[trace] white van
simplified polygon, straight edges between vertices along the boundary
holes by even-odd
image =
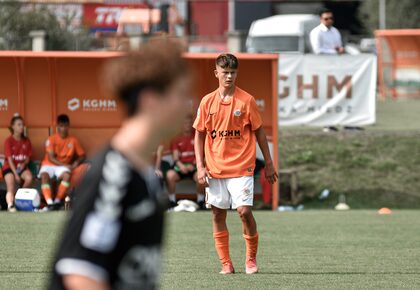
[[[290,14],[286,15],[277,15],[262,19],[257,20],[252,23],[249,32],[246,42],[246,46],[247,52],[258,53],[281,52],[288,52],[305,53],[312,52],[311,45],[309,39],[309,34],[311,30],[320,24],[320,20],[318,15],[306,14]]]

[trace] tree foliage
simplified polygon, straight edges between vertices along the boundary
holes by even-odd
[[[386,29],[420,28],[420,1],[416,0],[386,0]],[[366,27],[367,31],[371,33],[375,30],[379,28],[379,0],[365,0],[360,8],[360,16]]]
[[[73,32],[67,27],[61,25],[54,14],[43,5],[34,6],[32,9],[23,9],[22,3],[16,2],[9,2],[0,4],[0,49],[15,50],[30,50],[32,45],[32,40],[28,34],[34,30],[43,30],[47,33],[46,50],[84,50],[89,48],[89,40],[86,33],[82,30],[78,33]]]

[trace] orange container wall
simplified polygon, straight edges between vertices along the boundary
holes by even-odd
[[[118,127],[122,121],[122,109],[109,106],[100,109],[100,102],[107,103],[107,100],[112,101],[115,99],[111,96],[104,96],[99,85],[99,76],[101,68],[105,59],[103,58],[57,58],[55,62],[56,74],[56,94],[57,101],[56,106],[57,114],[63,113],[68,114],[71,120],[71,126],[79,128],[89,127],[90,128],[99,127],[103,128]],[[69,101],[73,99],[79,100],[79,108],[72,110],[69,107]]]
[[[22,77],[24,101],[22,113],[25,119],[26,123],[33,127],[43,127],[48,128],[51,124],[53,118],[52,105],[52,98],[51,76],[49,63],[50,61],[46,58],[20,58],[22,69]]]
[[[0,58],[0,119],[0,127],[8,127],[11,119],[14,113],[20,112],[19,105],[18,90],[19,92],[19,85],[17,60],[14,58]]]

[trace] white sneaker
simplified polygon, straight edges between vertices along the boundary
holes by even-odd
[[[15,213],[17,211],[14,205],[8,207],[8,212]]]

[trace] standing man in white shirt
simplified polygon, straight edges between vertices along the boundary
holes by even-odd
[[[336,54],[340,54],[344,53],[344,50],[340,33],[335,27],[333,27],[334,20],[332,11],[328,9],[324,9],[319,12],[320,18],[320,24],[311,31],[310,36],[310,40],[313,51],[316,54],[329,54],[331,55]]]

